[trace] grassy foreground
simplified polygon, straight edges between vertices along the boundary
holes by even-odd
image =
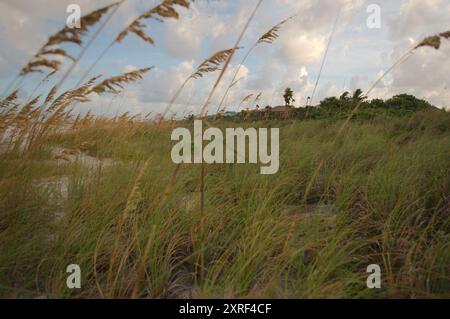
[[[352,122],[343,136],[334,142],[340,123],[324,120],[251,122],[252,127],[280,127],[280,171],[272,176],[260,175],[258,165],[206,165],[204,214],[200,208],[200,165],[175,166],[170,159],[172,127],[122,121],[90,121],[68,132],[47,136],[24,153],[17,147],[1,152],[0,158],[0,297],[87,298],[91,297],[184,298],[237,297],[314,298],[318,297],[373,298],[450,297],[450,178],[450,114],[443,112],[423,112],[400,118],[379,118],[363,122]],[[376,263],[382,268],[382,288],[371,290],[366,288],[366,266]],[[77,263],[82,269],[82,289],[66,289],[66,266]],[[214,126],[234,125],[215,121]],[[324,164],[315,176],[315,171],[322,160]]]

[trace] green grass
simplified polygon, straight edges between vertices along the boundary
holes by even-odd
[[[171,179],[176,168],[170,158],[170,127],[140,124],[94,125],[71,133],[49,136],[40,148],[27,154],[0,154],[0,296],[5,297],[28,297],[45,296],[50,298],[129,297],[152,298],[210,297],[336,298],[449,297],[450,231],[450,115],[444,112],[417,113],[401,118],[379,118],[351,123],[344,135],[334,142],[341,121],[312,120],[308,121],[277,121],[234,124],[247,126],[280,127],[280,171],[272,176],[260,175],[258,165],[206,165],[205,210],[202,216],[199,200],[200,165],[181,165],[175,179]],[[76,150],[84,142],[90,156],[114,159],[114,165],[90,170],[79,163],[56,164],[51,158],[51,147],[57,145]],[[59,191],[50,184],[44,187],[38,181],[59,176],[68,178],[68,197],[62,201],[50,199]],[[372,290],[366,288],[366,267],[374,262],[382,267],[382,289]],[[66,266],[74,263],[80,265],[82,272],[82,290],[66,289]],[[219,127],[234,125],[229,120],[210,123]],[[324,164],[314,179],[313,175],[321,160]],[[55,218],[55,211],[64,211],[63,218]]]

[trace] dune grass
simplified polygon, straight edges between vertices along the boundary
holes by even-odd
[[[342,123],[331,124],[325,120],[252,122],[253,127],[280,127],[280,172],[272,176],[260,175],[258,165],[209,165],[205,181],[205,206],[203,215],[200,210],[199,165],[181,165],[177,171],[170,159],[170,123],[158,125],[124,121],[110,122],[92,121],[68,132],[51,134],[42,138],[41,147],[13,154],[9,152],[0,154],[0,296],[5,297],[91,298],[134,297],[138,298],[233,297],[314,298],[319,297],[374,298],[449,297],[450,283],[448,279],[450,260],[449,237],[450,207],[449,188],[450,116],[444,112],[415,113],[405,118],[393,118],[351,123],[346,134],[335,143],[330,142]],[[113,164],[88,167],[79,161],[54,160],[51,150],[56,146],[84,152],[99,159],[111,159]],[[374,262],[382,267],[382,290],[369,290],[366,286],[366,267]],[[77,263],[82,269],[82,289],[70,290],[66,287],[66,266]],[[321,159],[325,162],[311,186],[312,175]],[[215,126],[233,125],[217,120]]]
[[[142,121],[127,114],[111,119],[88,115],[73,117],[76,104],[89,102],[94,95],[117,94],[128,84],[142,78],[151,68],[145,68],[100,80],[98,76],[86,79],[110,48],[132,34],[153,45],[155,39],[144,31],[148,19],[178,19],[180,6],[188,10],[191,2],[186,0],[164,0],[137,17],[118,35],[85,72],[77,85],[61,94],[58,90],[102,29],[124,1],[120,1],[81,17],[85,27],[77,31],[64,28],[49,38],[48,42],[34,55],[7,89],[0,106],[0,296],[8,298],[27,297],[58,298],[218,298],[222,297],[285,298],[381,298],[450,297],[449,194],[450,113],[430,109],[401,117],[387,116],[355,121],[354,115],[363,109],[364,99],[359,100],[345,119],[273,120],[243,123],[220,119],[213,120],[216,127],[244,126],[279,127],[281,134],[280,171],[274,175],[260,175],[258,165],[174,165],[170,159],[172,127],[181,125],[192,126],[190,121],[174,122],[164,117],[185,85],[181,86],[158,121]],[[203,115],[261,1],[259,1],[233,48],[215,53],[202,63],[186,81],[202,78],[205,73],[220,73],[199,115]],[[450,39],[448,31],[424,39],[392,65],[367,91],[367,96],[389,72],[420,48],[426,46],[439,50],[441,40]],[[17,88],[29,73],[51,71],[36,86],[28,101],[20,101]],[[33,96],[43,83],[60,70],[61,62],[55,55],[74,61],[53,88],[41,96]],[[372,290],[366,288],[366,266],[379,263],[382,270],[382,289]],[[69,290],[66,286],[66,266],[78,263],[82,272],[82,289]],[[272,44],[285,20],[268,31],[255,44]],[[63,48],[69,42],[83,47],[77,57],[70,57]],[[228,92],[236,83],[237,70],[216,111],[220,111]],[[89,29],[102,21],[98,31],[86,40]],[[251,46],[238,69],[252,51]]]

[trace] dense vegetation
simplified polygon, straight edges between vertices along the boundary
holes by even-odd
[[[258,112],[246,110],[242,111],[238,114],[239,118],[247,120],[272,119],[322,119],[335,120],[347,118],[358,103],[362,103],[352,118],[363,119],[372,119],[378,116],[400,116],[409,115],[417,111],[430,110],[436,111],[436,108],[426,101],[409,94],[402,94],[394,96],[386,100],[378,99],[367,100],[362,94],[362,90],[358,89],[350,97],[349,92],[344,92],[339,98],[335,97],[328,97],[321,101],[318,105],[314,106],[294,107],[290,105],[292,92],[288,95],[284,94],[286,100],[287,112],[274,112],[270,106],[268,106],[262,109],[258,108]]]
[[[341,122],[325,120],[274,120],[235,124],[241,126],[281,127],[280,172],[272,176],[260,175],[256,165],[210,165],[206,167],[204,212],[200,208],[199,178],[200,166],[194,165],[175,166],[170,159],[170,132],[175,124],[165,123],[158,125],[130,121],[124,117],[114,120],[84,119],[67,132],[48,135],[36,147],[21,153],[17,148],[0,155],[0,292],[3,297],[250,297],[300,298],[325,297],[449,297],[450,233],[450,183],[449,179],[450,117],[447,112],[427,110],[402,117],[376,117],[371,120],[353,122],[339,139],[333,141]],[[366,289],[366,266],[374,262],[382,267],[382,290]],[[66,289],[66,266],[75,263],[82,268],[82,289]],[[230,126],[230,121],[217,120],[213,126]],[[324,163],[316,176],[315,171],[320,161]],[[55,155],[55,146],[64,149]],[[89,154],[91,161],[82,160]]]

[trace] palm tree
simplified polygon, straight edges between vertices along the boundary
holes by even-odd
[[[347,99],[350,93],[347,91],[345,91],[340,97],[340,98],[338,99],[343,100]]]
[[[365,97],[361,96],[363,95],[363,91],[362,90],[358,88],[358,89],[355,90],[353,94],[353,99],[356,100],[361,100]]]
[[[293,95],[294,94],[291,88],[286,88],[284,92],[284,93],[283,97],[285,101],[285,105],[287,106],[291,106],[291,103],[295,102],[295,98],[294,100]]]

